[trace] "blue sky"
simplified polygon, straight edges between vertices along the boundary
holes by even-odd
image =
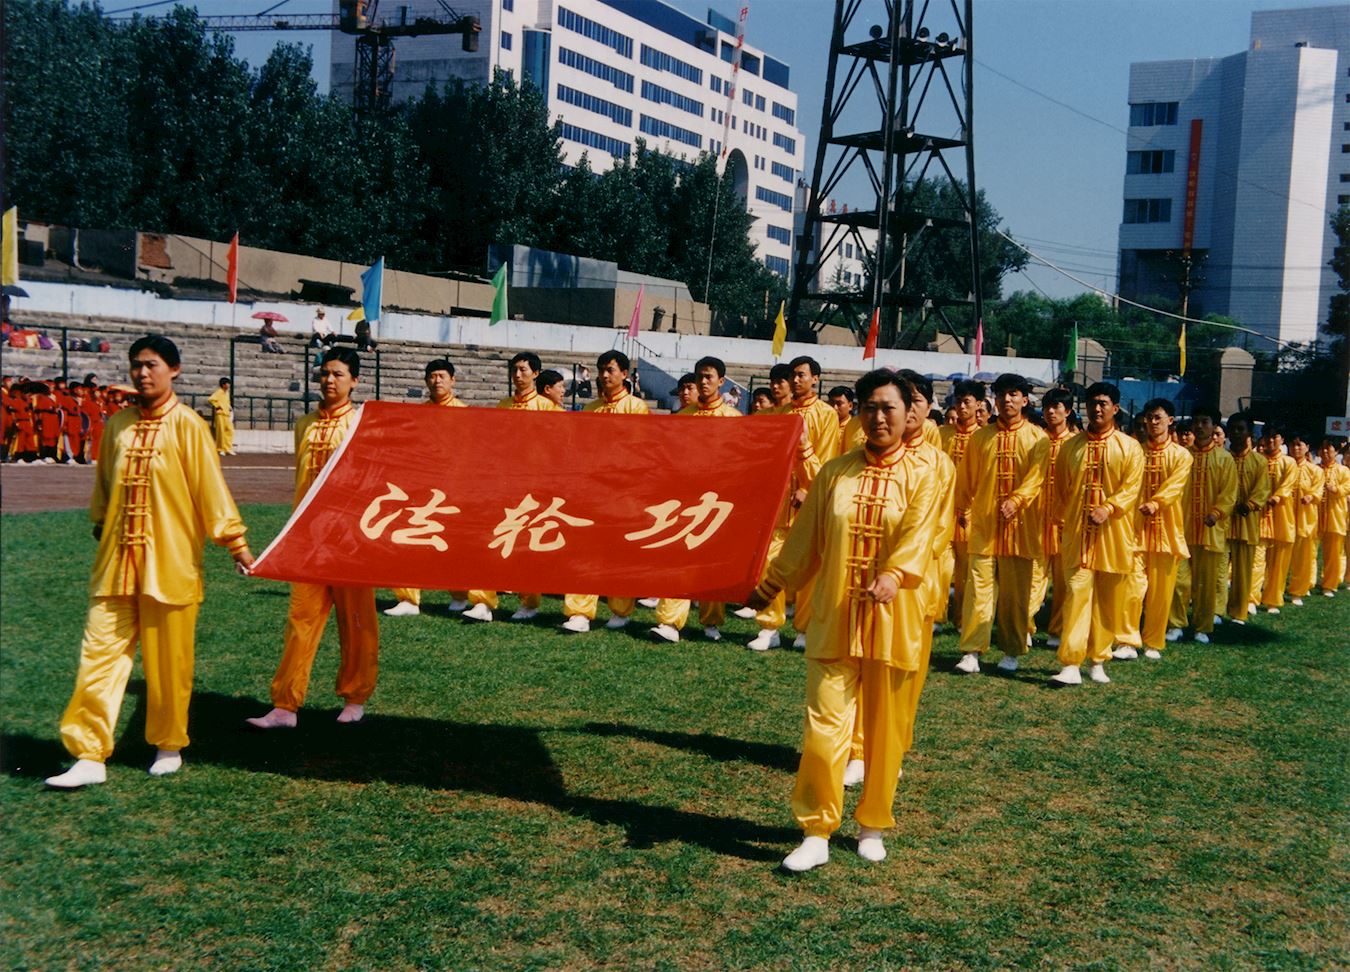
[[[1113,289],[1125,159],[1126,94],[1129,64],[1134,61],[1226,56],[1246,49],[1252,10],[1308,5],[1279,0],[976,0],[974,16],[976,180],[1013,234],[1037,252],[1095,286]],[[799,100],[798,124],[807,136],[807,175],[812,170],[824,88],[834,4],[828,0],[751,0],[746,41],[788,63]],[[313,44],[317,75],[326,80],[331,38],[320,32],[236,34],[237,53],[257,63],[279,39]],[[1037,268],[1005,280],[1004,293],[1039,288],[1056,298],[1081,292],[1085,287],[1047,268]],[[271,6],[275,0],[197,0],[201,13],[254,13]],[[709,5],[734,18],[739,3],[668,0],[701,20]],[[276,13],[331,12],[324,0],[287,0]],[[144,0],[104,0],[109,11]],[[944,8],[949,0],[931,0],[932,10]],[[880,0],[866,0],[864,10],[881,7]]]

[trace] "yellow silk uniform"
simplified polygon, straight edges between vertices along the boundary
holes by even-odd
[[[1062,614],[1064,591],[1064,575],[1063,562],[1059,555],[1062,526],[1056,491],[1055,467],[1060,449],[1074,433],[1066,429],[1058,438],[1047,433],[1048,449],[1041,500],[1041,510],[1043,557],[1033,562],[1033,582],[1030,606],[1030,630],[1035,634],[1035,616],[1043,605],[1048,587],[1052,593],[1052,608],[1047,630],[1050,635],[1059,636],[1062,632]]]
[[[767,600],[790,586],[803,591],[814,577],[807,641],[807,710],[801,759],[791,803],[795,818],[807,836],[829,837],[842,820],[843,774],[849,755],[857,702],[861,695],[865,738],[863,791],[854,815],[861,826],[880,829],[893,826],[892,806],[908,727],[901,725],[910,683],[919,667],[925,609],[919,590],[931,553],[937,502],[936,478],[928,462],[904,462],[906,450],[899,447],[883,457],[858,449],[823,465],[778,556],[768,564],[757,594]],[[892,574],[901,590],[886,606],[876,603],[866,591],[881,574]]]
[[[1144,464],[1143,452],[1136,440],[1115,428],[1099,435],[1083,432],[1075,435],[1061,448],[1056,465],[1057,496],[1062,514],[1061,554],[1065,573],[1065,593],[1062,636],[1057,658],[1062,665],[1080,666],[1086,657],[1095,665],[1110,660],[1112,642],[1123,626],[1130,577],[1133,573],[1136,543],[1135,520]],[[1100,525],[1092,522],[1089,515],[1098,506],[1109,509],[1108,519]]]
[[[1127,622],[1136,619],[1142,607],[1139,646],[1161,652],[1165,648],[1169,613],[1173,601],[1179,564],[1189,556],[1185,535],[1183,502],[1194,459],[1190,451],[1168,439],[1160,447],[1148,442],[1144,447],[1144,471],[1138,506],[1153,502],[1159,507],[1153,515],[1136,514],[1135,524],[1137,543],[1133,588],[1127,608]]]
[[[91,520],[103,528],[89,586],[90,600],[74,689],[59,726],[63,745],[76,758],[104,762],[112,752],[117,719],[139,640],[146,688],[145,740],[158,749],[176,751],[188,745],[187,721],[193,678],[196,617],[203,597],[202,548],[207,539],[236,553],[246,546],[245,529],[223,477],[208,425],[173,396],[153,411],[128,406],[109,418],[104,430],[90,509]]]
[[[839,452],[837,454],[841,455],[854,449],[861,448],[866,444],[866,436],[862,426],[861,417],[855,415],[842,427]],[[942,439],[940,433],[940,427],[930,419],[925,418],[921,429],[922,441],[942,450]]]
[[[584,411],[599,414],[628,415],[646,415],[651,412],[645,401],[622,389],[613,398],[603,397],[592,400],[585,406]],[[580,615],[590,620],[595,620],[599,599],[598,595],[567,594],[564,599],[564,614],[568,617]],[[631,616],[636,606],[636,598],[608,597],[607,602],[613,616],[625,618]]]
[[[687,620],[691,604],[688,599],[661,598],[656,609],[657,623],[671,626],[678,630],[682,630]],[[697,417],[742,417],[740,411],[725,403],[719,396],[711,406],[705,406],[699,401],[680,410],[677,415]],[[725,604],[721,602],[700,601],[699,622],[705,627],[719,627],[724,623],[726,613]]]
[[[558,405],[532,388],[523,396],[508,396],[499,400],[496,407],[502,409],[533,411],[563,411]],[[467,592],[467,599],[472,605],[485,604],[492,610],[496,610],[499,603],[498,592],[479,589],[472,589]],[[519,592],[519,603],[521,608],[537,610],[542,602],[542,593]]]
[[[1347,506],[1347,499],[1350,495],[1350,469],[1334,461],[1330,465],[1322,467],[1323,483],[1323,497],[1319,507],[1318,529],[1321,538],[1323,566],[1320,587],[1323,591],[1335,591],[1343,582],[1345,574],[1345,540],[1350,512]]]
[[[1233,454],[1237,480],[1237,492],[1229,527],[1228,547],[1232,576],[1227,599],[1227,613],[1230,619],[1245,621],[1252,598],[1255,552],[1260,547],[1260,513],[1270,495],[1267,462],[1261,454],[1250,448],[1240,454]],[[1222,596],[1225,577],[1220,576],[1218,594]]]
[[[1002,652],[1013,657],[1027,653],[1033,561],[1043,556],[1040,497],[1049,445],[1046,433],[1021,417],[1014,426],[1005,427],[1001,421],[981,428],[970,438],[963,461],[956,470],[956,508],[968,510],[967,544],[969,561],[967,588],[963,599],[960,652],[981,654],[988,648],[995,614],[998,619],[997,641]],[[1012,519],[1006,521],[999,515],[999,504],[1010,499],[1018,510]]]
[[[233,411],[229,391],[221,386],[207,400],[212,409],[212,429],[217,451],[224,454],[234,454],[234,425],[232,419]]]
[[[1178,579],[1178,593],[1189,606],[1194,630],[1198,633],[1212,632],[1216,605],[1219,563],[1227,542],[1227,531],[1237,491],[1236,467],[1230,454],[1212,439],[1204,448],[1191,448],[1193,462],[1183,502],[1185,537],[1190,554],[1189,583],[1184,586],[1182,579]],[[1184,626],[1186,610],[1183,606],[1179,626]],[[1206,517],[1216,518],[1212,526],[1206,524]]]
[[[953,537],[950,559],[944,556],[943,567],[946,583],[943,588],[951,587],[953,594],[951,609],[956,623],[960,624],[963,611],[963,596],[969,571],[968,544],[968,530],[960,521],[963,515],[968,517],[969,509],[956,508],[957,520]],[[973,425],[966,429],[953,425],[942,425],[939,430],[939,446],[952,462],[959,475],[962,464],[970,439],[981,426]],[[944,609],[938,620],[945,622],[949,619],[945,603]]]
[[[403,589],[395,588],[392,592],[398,601],[405,601],[420,606],[420,589]],[[467,403],[452,395],[446,402],[438,403],[430,399],[424,404],[455,408],[468,407]],[[451,592],[452,598],[462,600],[467,598],[467,592]]]
[[[1298,479],[1297,463],[1288,455],[1280,455],[1267,460],[1268,480],[1270,487],[1267,506],[1263,509],[1260,522],[1260,534],[1265,553],[1260,604],[1268,608],[1281,608],[1291,563],[1292,548],[1296,537],[1296,515],[1294,505],[1294,493]]]
[[[1323,471],[1306,457],[1297,462],[1297,480],[1295,488],[1293,506],[1295,518],[1296,537],[1292,550],[1289,592],[1292,597],[1302,598],[1308,595],[1313,586],[1316,566],[1319,509],[1323,496]]]
[[[364,704],[375,688],[378,671],[379,630],[373,587],[333,587],[328,585],[296,582],[291,584],[290,600],[283,640],[283,654],[270,688],[274,707],[296,712],[304,702],[315,655],[329,614],[336,608],[340,656],[335,692],[349,704]],[[316,478],[346,436],[358,413],[350,400],[331,411],[321,408],[302,417],[295,428],[296,482],[294,505],[299,504]]]
[[[824,464],[835,457],[840,443],[837,413],[817,396],[813,395],[799,403],[795,399],[779,413],[802,416],[806,435],[806,444],[799,447],[769,546],[766,563],[777,557],[799,512],[791,503],[797,490],[808,490]],[[786,623],[786,592],[780,591],[756,617],[759,628],[776,630]],[[810,625],[811,591],[809,587],[797,591],[794,625],[799,632],[805,632]]]

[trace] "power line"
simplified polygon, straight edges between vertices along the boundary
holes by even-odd
[[[107,10],[101,11],[105,16],[115,14],[135,11],[163,6],[173,3],[178,3],[182,0],[154,0],[154,2],[148,2],[117,9]]]

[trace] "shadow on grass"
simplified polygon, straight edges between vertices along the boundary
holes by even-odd
[[[684,751],[700,753],[712,759],[725,762],[746,761],[772,769],[796,773],[800,756],[795,749],[773,744],[751,742],[722,736],[647,729],[643,727],[612,723],[589,723],[572,731],[601,736],[637,739]]]
[[[717,816],[633,801],[571,794],[536,727],[461,723],[406,716],[372,714],[357,725],[337,725],[331,711],[302,709],[297,730],[250,731],[243,721],[266,710],[256,699],[198,692],[192,699],[193,742],[185,754],[189,764],[209,764],[250,772],[266,772],[297,778],[362,784],[376,782],[479,793],[544,806],[599,824],[622,827],[631,846],[645,848],[672,841],[697,845],[720,854],[756,861],[773,861],[781,857],[781,846],[800,837],[795,829],[765,826],[742,818]],[[70,760],[58,742],[7,732],[0,743],[0,774],[40,780]],[[137,745],[144,736],[144,685],[137,680],[128,689],[138,705],[110,764],[143,770],[149,759],[148,747]],[[731,753],[750,744],[714,737],[686,736],[683,740],[715,739],[709,753]],[[648,731],[601,726],[596,734],[637,736]],[[652,733],[652,737],[667,737],[678,747],[682,733]]]

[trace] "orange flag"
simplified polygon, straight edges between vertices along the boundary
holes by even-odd
[[[879,332],[879,307],[873,311],[864,349],[863,360],[875,359]]]
[[[238,279],[238,261],[239,235],[236,231],[231,241],[228,253],[227,264],[227,284],[230,304],[236,302]]]

